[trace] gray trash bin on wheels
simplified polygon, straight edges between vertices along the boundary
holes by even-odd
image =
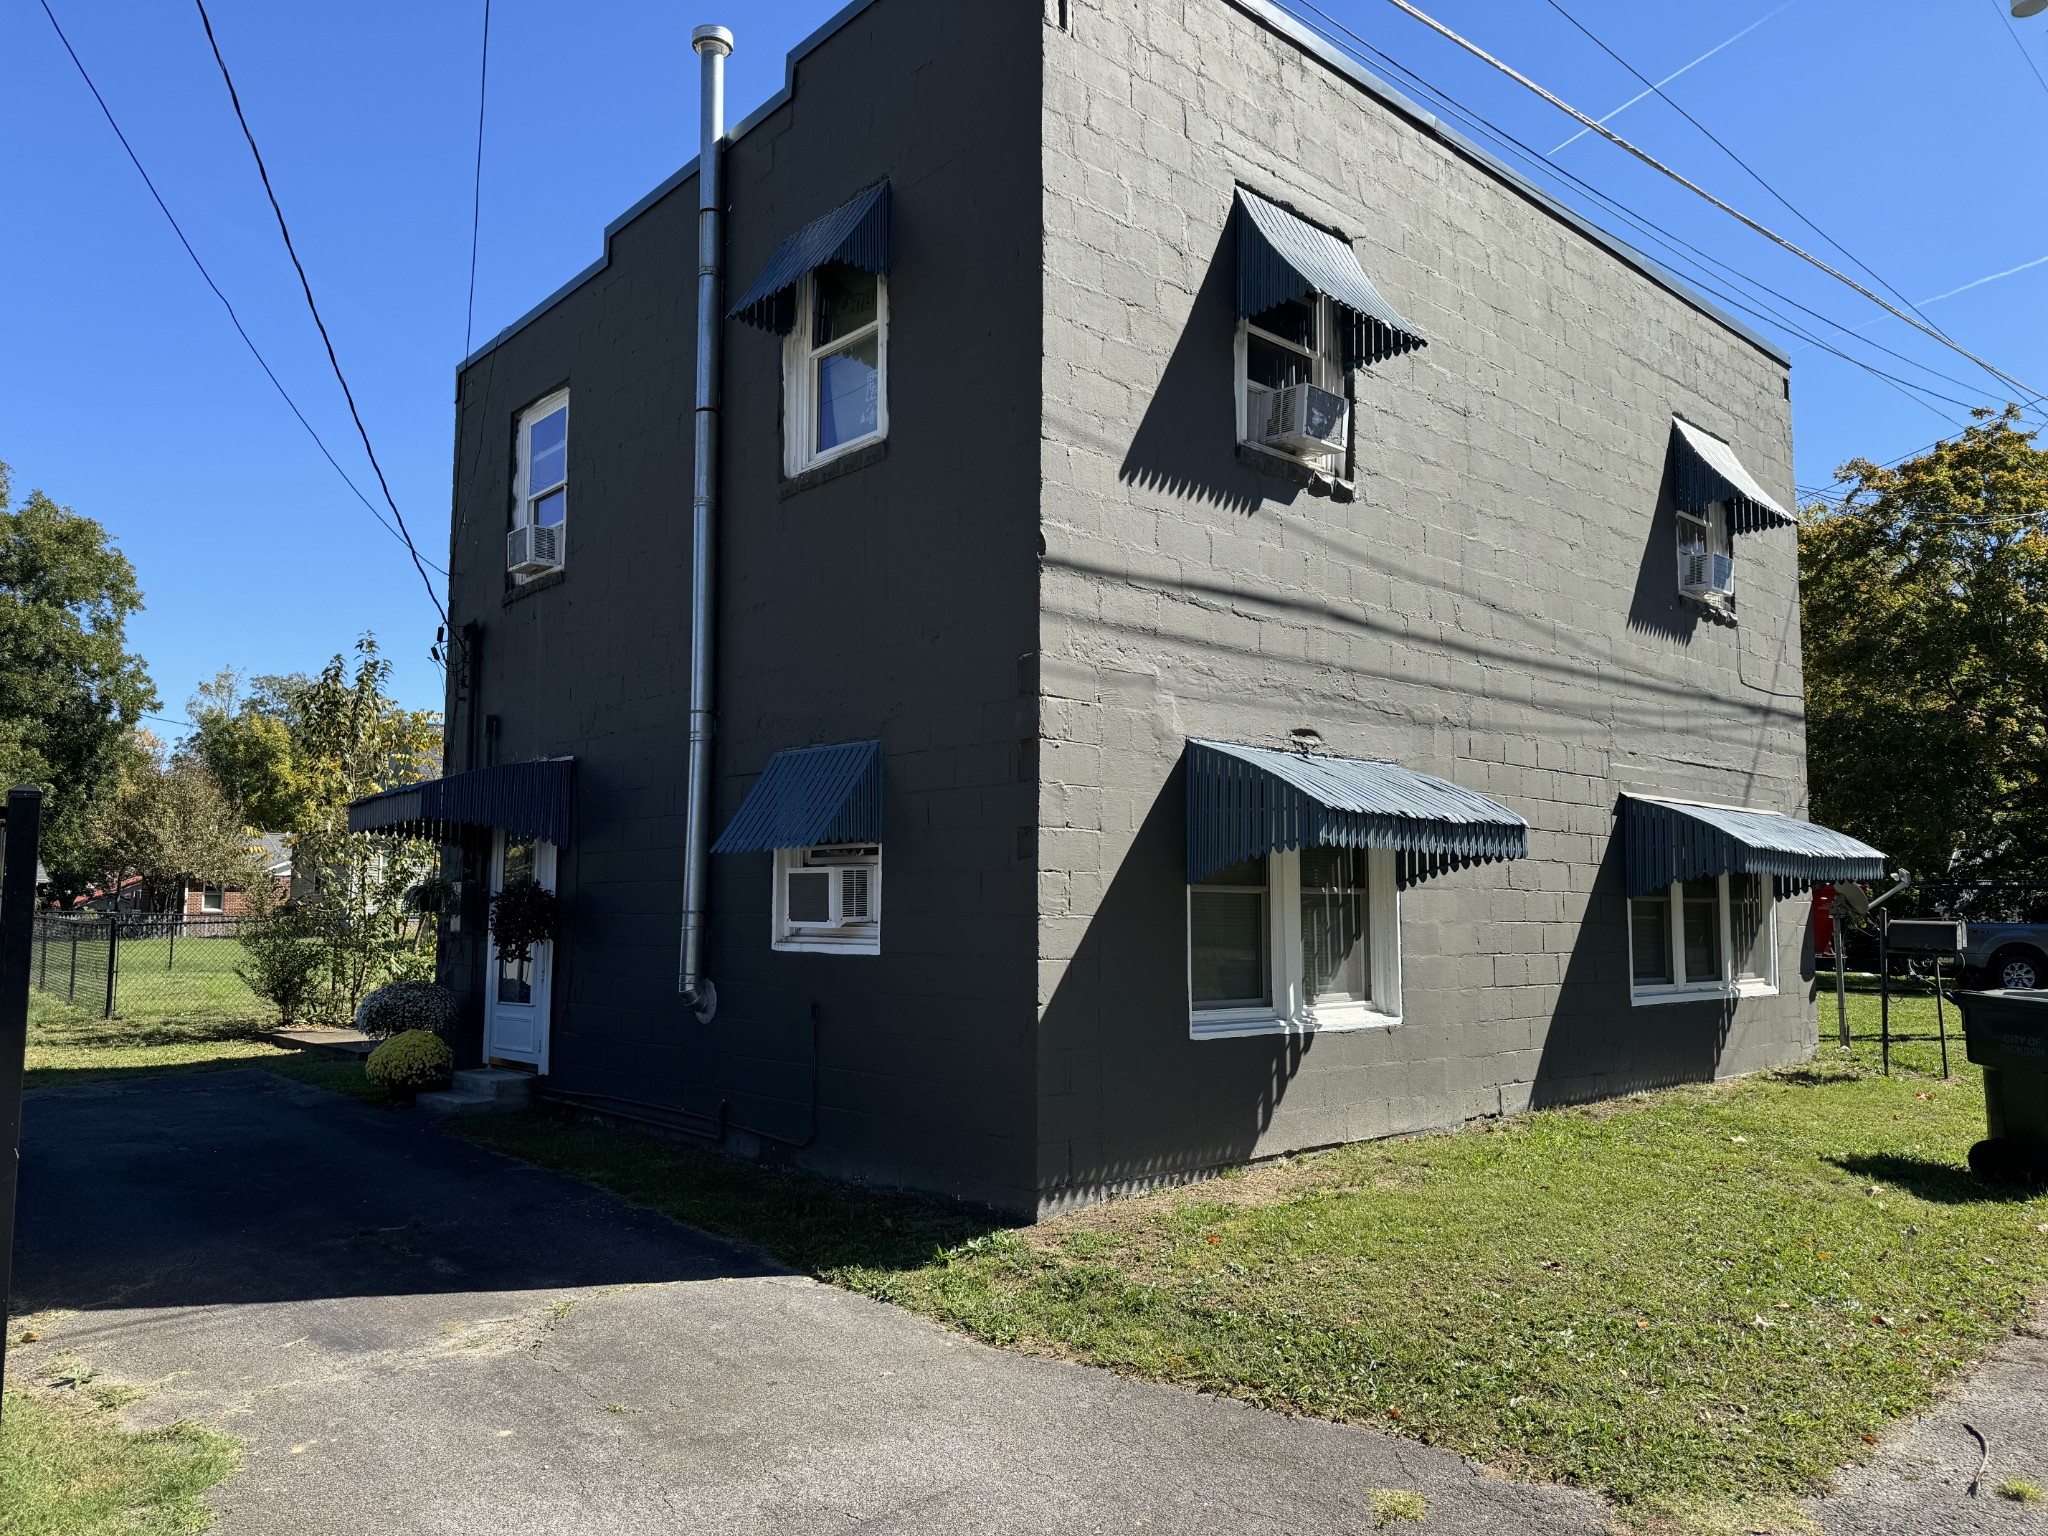
[[[2048,1183],[2048,990],[1959,993],[1957,1000],[1963,1016],[1968,1060],[1983,1068],[1989,1134],[1970,1151],[1970,1166],[1979,1176],[1999,1182]]]

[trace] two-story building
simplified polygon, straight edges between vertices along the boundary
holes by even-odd
[[[1806,885],[1879,874],[1879,852],[1807,822],[1787,356],[1650,261],[1552,202],[1264,0],[856,0],[790,56],[785,89],[712,144],[718,174],[700,211],[700,156],[607,229],[603,258],[466,361],[458,377],[446,778],[357,805],[357,826],[444,836],[464,891],[441,961],[468,1017],[467,1057],[535,1070],[543,1096],[796,1164],[1035,1213],[1272,1154],[1795,1062],[1815,1046]],[[516,965],[489,944],[488,893],[525,877],[559,893],[562,929]],[[693,698],[704,724],[705,808],[690,795]]]

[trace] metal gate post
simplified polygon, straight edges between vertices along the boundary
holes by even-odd
[[[103,1017],[110,1020],[114,1018],[117,994],[116,984],[120,931],[120,920],[116,917],[110,926],[108,940],[106,996]]]
[[[70,961],[70,970],[66,997],[67,1003],[75,1000],[77,976],[78,930],[74,925],[71,934]]]
[[[17,1187],[31,955],[33,942],[42,793],[36,786],[17,786],[8,792],[4,844],[4,872],[0,872],[0,1316],[11,1287],[15,1201]],[[5,1330],[0,1327],[0,1386],[4,1386]]]
[[[1880,933],[1881,1050],[1883,1074],[1889,1077],[1889,1051],[1890,1047],[1889,1024],[1889,946],[1888,942],[1889,908],[1880,910]]]
[[[1846,1012],[1846,976],[1845,909],[1840,899],[1836,898],[1831,904],[1832,926],[1832,944],[1838,1007],[1838,1037],[1840,1047],[1845,1050],[1851,1047],[1850,1028]]]

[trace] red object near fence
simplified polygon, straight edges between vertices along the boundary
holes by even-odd
[[[1834,960],[1834,926],[1832,911],[1835,889],[1830,883],[1814,886],[1812,893],[1812,920],[1815,959],[1830,961]]]

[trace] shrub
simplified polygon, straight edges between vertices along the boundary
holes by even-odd
[[[451,991],[428,980],[398,980],[366,994],[355,1015],[355,1027],[364,1034],[384,1039],[408,1030],[426,1031],[445,1038],[452,1033],[457,1021],[458,1004]]]
[[[235,969],[252,990],[278,1007],[281,1025],[288,1027],[298,1022],[318,989],[318,975],[325,960],[325,947],[313,923],[303,912],[287,907],[243,925],[238,938],[249,958]]]
[[[371,1052],[365,1062],[366,1075],[397,1093],[412,1093],[447,1080],[452,1069],[453,1055],[448,1045],[436,1035],[425,1030],[413,1029],[395,1035]]]

